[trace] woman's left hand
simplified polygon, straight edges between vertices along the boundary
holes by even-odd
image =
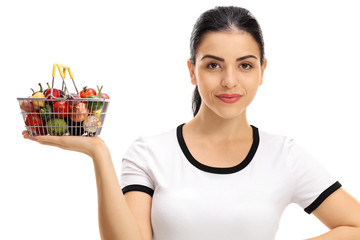
[[[25,129],[22,133],[23,137],[30,140],[35,141],[41,144],[50,146],[54,146],[62,149],[74,151],[83,153],[93,158],[97,150],[102,147],[106,147],[104,141],[99,137],[69,136],[57,136],[43,135],[39,136],[31,137]]]

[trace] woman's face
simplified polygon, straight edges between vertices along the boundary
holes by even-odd
[[[239,116],[244,113],[247,107],[251,102],[255,96],[258,88],[262,83],[263,73],[266,66],[266,59],[261,66],[260,57],[260,50],[258,44],[249,33],[242,31],[235,31],[212,32],[204,35],[198,47],[194,66],[188,61],[192,85],[197,85],[200,95],[202,99],[202,103],[198,115],[205,111],[211,111],[219,116],[223,118],[233,118]]]

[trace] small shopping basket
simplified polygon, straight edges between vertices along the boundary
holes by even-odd
[[[60,136],[68,135],[77,136],[96,136],[100,134],[103,127],[105,118],[110,101],[109,99],[101,98],[99,96],[93,96],[90,98],[81,98],[77,89],[71,69],[67,66],[55,63],[53,66],[52,79],[52,83],[51,87],[44,91],[47,95],[40,94],[25,98],[17,98],[21,111],[22,116],[29,136],[49,135]],[[66,74],[67,70],[77,93],[70,94],[65,82]],[[57,68],[62,79],[62,85],[61,89],[54,89],[54,81]]]

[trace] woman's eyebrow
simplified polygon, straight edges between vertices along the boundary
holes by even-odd
[[[200,60],[202,60],[206,58],[212,58],[219,61],[224,62],[225,60],[223,58],[212,55],[206,54],[208,55],[204,55]],[[259,59],[256,56],[252,55],[245,55],[247,56],[243,56],[236,59],[236,61],[241,61],[248,58],[252,58]]]
[[[258,59],[256,56],[252,55],[245,55],[247,56],[240,57],[235,60],[237,61],[241,61],[248,58],[253,58]]]
[[[212,55],[205,55],[199,60],[202,60],[206,58],[212,58],[219,61],[223,62],[226,61],[222,58]]]

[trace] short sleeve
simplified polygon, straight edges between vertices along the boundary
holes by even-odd
[[[341,187],[341,184],[337,181],[334,178],[317,160],[301,147],[295,143],[291,138],[288,142],[288,164],[289,164],[293,187],[292,198],[292,202],[296,203],[302,207],[308,214],[312,213],[324,200],[334,192]]]
[[[146,193],[152,196],[154,191],[154,185],[150,175],[148,166],[151,159],[148,153],[147,145],[144,138],[139,138],[133,142],[126,152],[122,160],[121,178],[121,182],[122,190],[124,194],[130,191],[141,191]]]

